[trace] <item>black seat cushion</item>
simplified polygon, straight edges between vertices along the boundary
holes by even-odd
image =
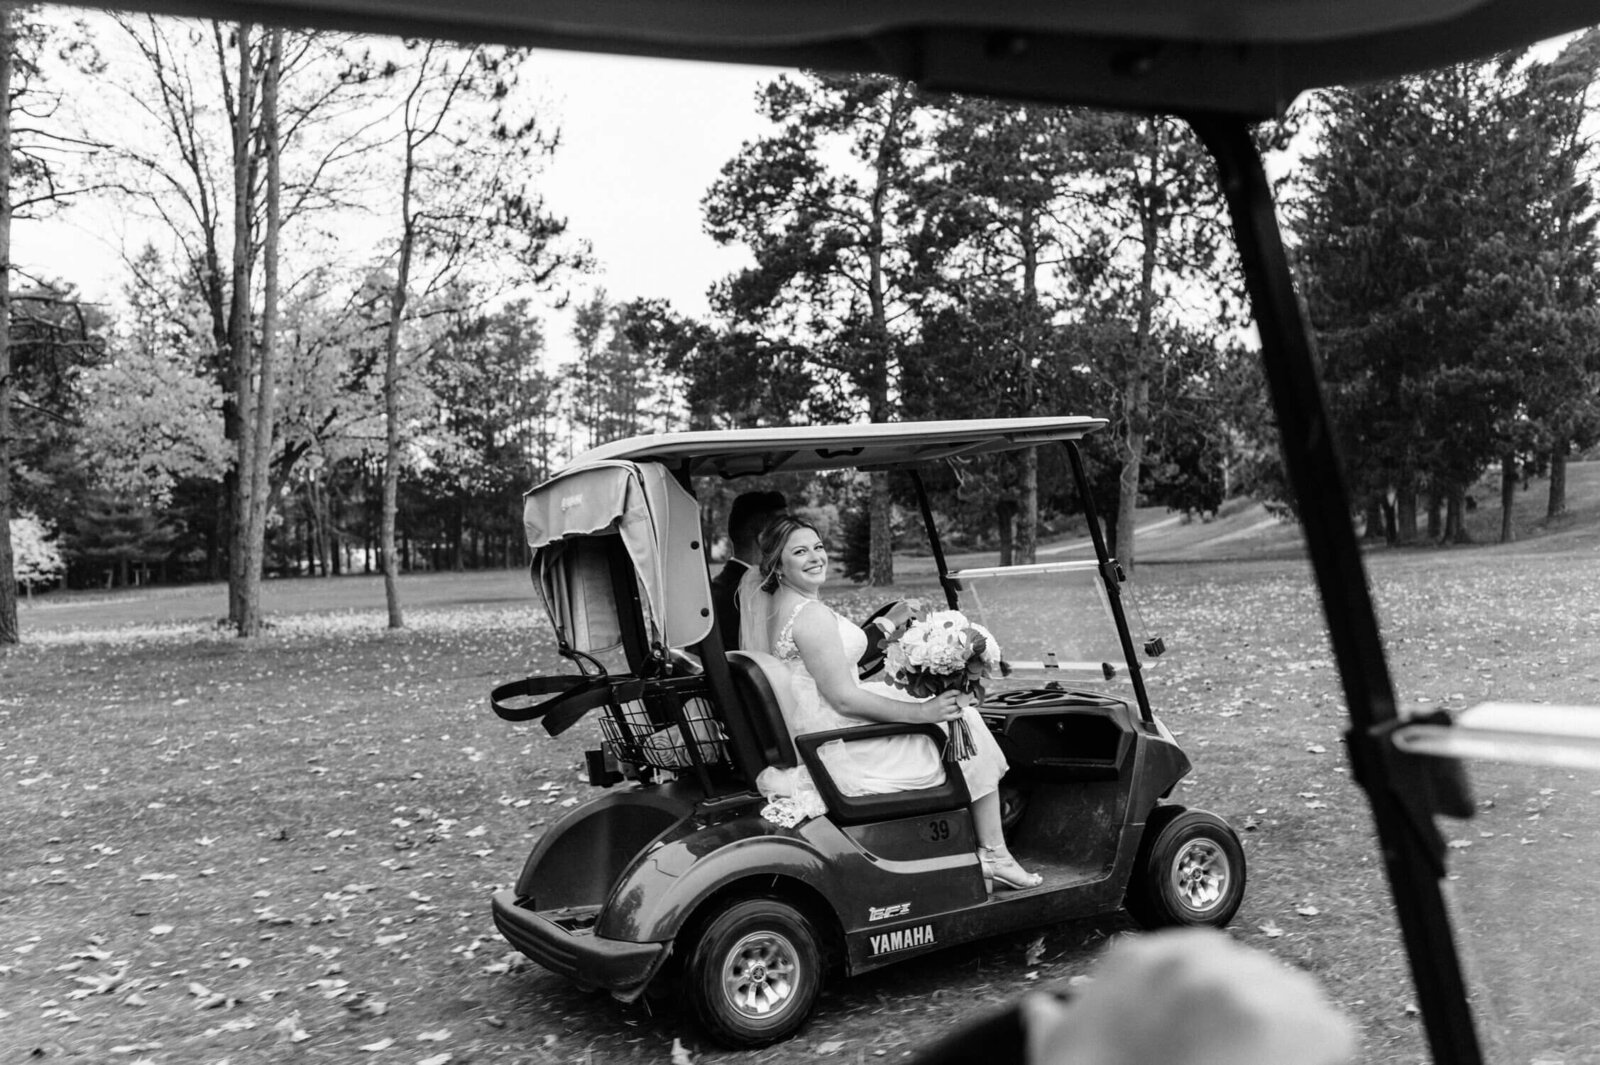
[[[765,667],[753,654],[741,651],[730,651],[727,656],[735,690],[742,704],[742,710],[753,731],[766,764],[780,768],[791,768],[797,764],[795,749],[783,715],[779,696]]]

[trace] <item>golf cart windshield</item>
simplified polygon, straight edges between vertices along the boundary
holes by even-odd
[[[997,637],[1011,676],[996,686],[1036,685],[1055,679],[1068,683],[1127,681],[1129,674],[1113,613],[1095,562],[1086,560],[1019,566],[964,569],[951,575],[960,582],[964,606]]]

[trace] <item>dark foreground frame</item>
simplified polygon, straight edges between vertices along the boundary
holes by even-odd
[[[1464,985],[1459,955],[1439,884],[1445,873],[1445,845],[1432,820],[1436,813],[1466,814],[1462,784],[1448,776],[1448,764],[1409,758],[1396,754],[1388,736],[1399,723],[1393,687],[1358,543],[1351,522],[1351,503],[1335,448],[1308,325],[1301,313],[1261,159],[1245,120],[1213,116],[1186,116],[1217,162],[1261,343],[1263,364],[1280,433],[1283,456],[1320,592],[1349,716],[1346,739],[1354,777],[1368,795],[1434,1061],[1456,1065],[1478,1065],[1483,1060]]]

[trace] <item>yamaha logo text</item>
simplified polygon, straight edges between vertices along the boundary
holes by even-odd
[[[932,924],[917,926],[874,935],[870,937],[871,954],[877,956],[914,948],[933,945],[936,941]]]

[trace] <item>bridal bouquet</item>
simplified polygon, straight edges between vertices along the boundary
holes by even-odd
[[[951,689],[981,699],[987,679],[1008,674],[1011,668],[1002,660],[999,644],[988,630],[955,610],[929,611],[923,601],[907,599],[900,623],[886,623],[885,665],[891,683],[918,698],[929,698]],[[976,751],[971,733],[963,718],[950,723],[950,741],[957,761],[971,757]]]

